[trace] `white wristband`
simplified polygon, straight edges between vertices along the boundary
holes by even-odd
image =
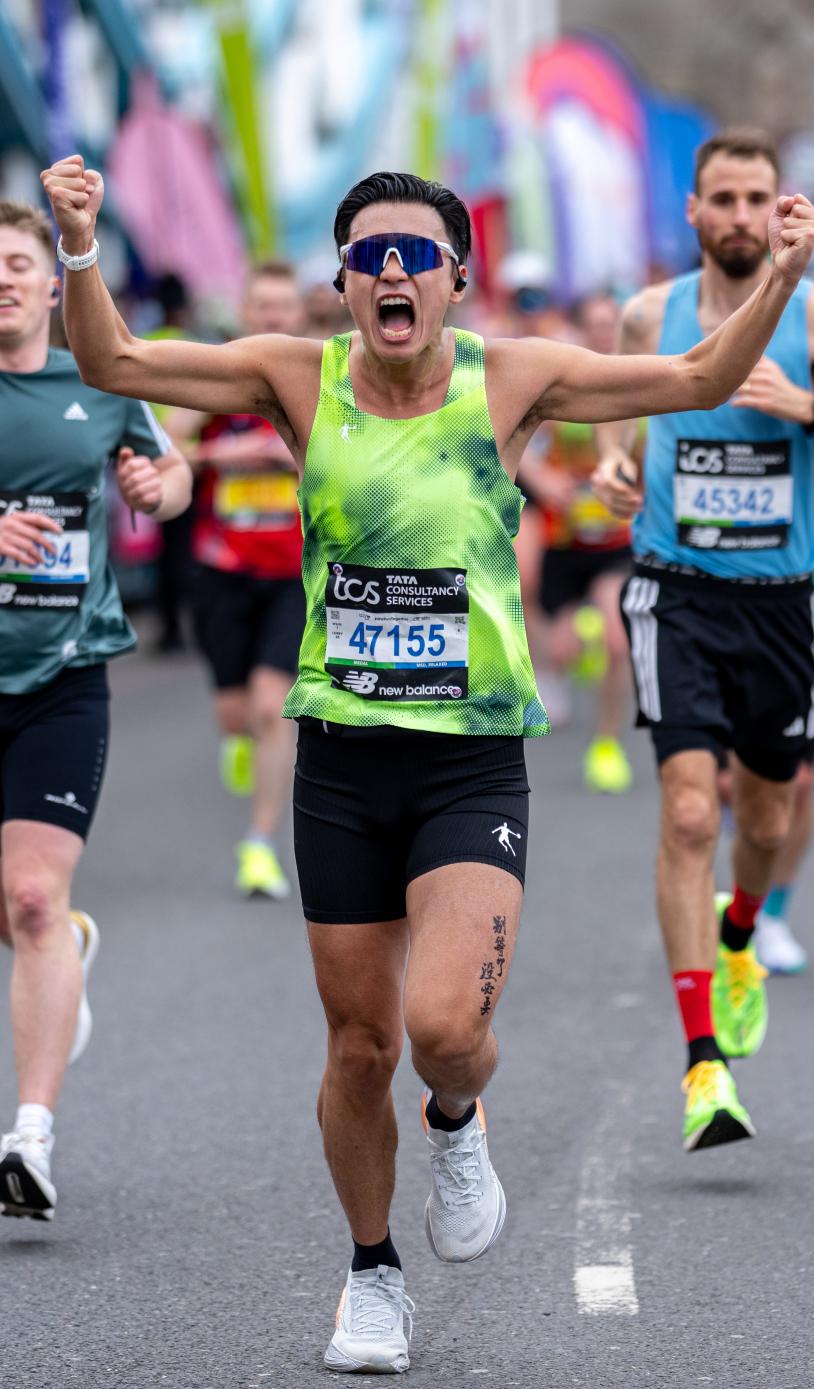
[[[99,258],[99,242],[94,238],[92,249],[82,255],[74,256],[68,255],[63,248],[62,236],[60,236],[57,245],[56,252],[58,260],[70,271],[82,271],[92,266]]]

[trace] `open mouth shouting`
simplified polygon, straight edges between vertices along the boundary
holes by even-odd
[[[408,341],[413,333],[415,325],[415,311],[412,302],[403,295],[386,295],[377,302],[377,313],[379,332],[386,342],[397,343]]]

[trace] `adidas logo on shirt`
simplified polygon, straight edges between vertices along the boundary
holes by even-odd
[[[79,402],[75,401],[64,411],[63,417],[65,420],[76,421],[86,421],[90,418]]]

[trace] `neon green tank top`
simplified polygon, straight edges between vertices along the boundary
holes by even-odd
[[[320,396],[299,493],[304,535],[303,574],[308,608],[297,680],[284,706],[287,717],[307,716],[362,728],[384,725],[465,735],[540,736],[549,732],[548,718],[538,695],[527,644],[513,539],[518,529],[522,499],[500,463],[487,406],[482,338],[456,329],[454,365],[445,402],[435,413],[393,421],[357,409],[349,374],[350,333],[326,341],[323,351]]]

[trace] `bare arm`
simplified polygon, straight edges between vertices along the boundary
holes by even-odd
[[[769,274],[750,299],[707,338],[682,355],[603,356],[574,346],[536,339],[501,344],[497,368],[499,394],[511,393],[515,423],[510,433],[529,434],[542,418],[595,423],[697,409],[712,409],[732,395],[762,355],[814,249],[814,206],[802,195],[780,198],[769,222],[769,238],[774,260]]]
[[[247,338],[219,346],[176,340],[150,341],[135,338],[119,314],[102,278],[98,263],[88,270],[65,273],[65,323],[69,341],[84,381],[108,392],[218,413],[258,413],[269,417],[284,433],[292,430],[277,395],[274,380],[286,363],[290,366],[302,347],[301,341],[278,336]],[[80,155],[58,162],[41,175],[68,254],[80,255],[92,247],[96,220],[104,192],[101,175],[85,169]]]

